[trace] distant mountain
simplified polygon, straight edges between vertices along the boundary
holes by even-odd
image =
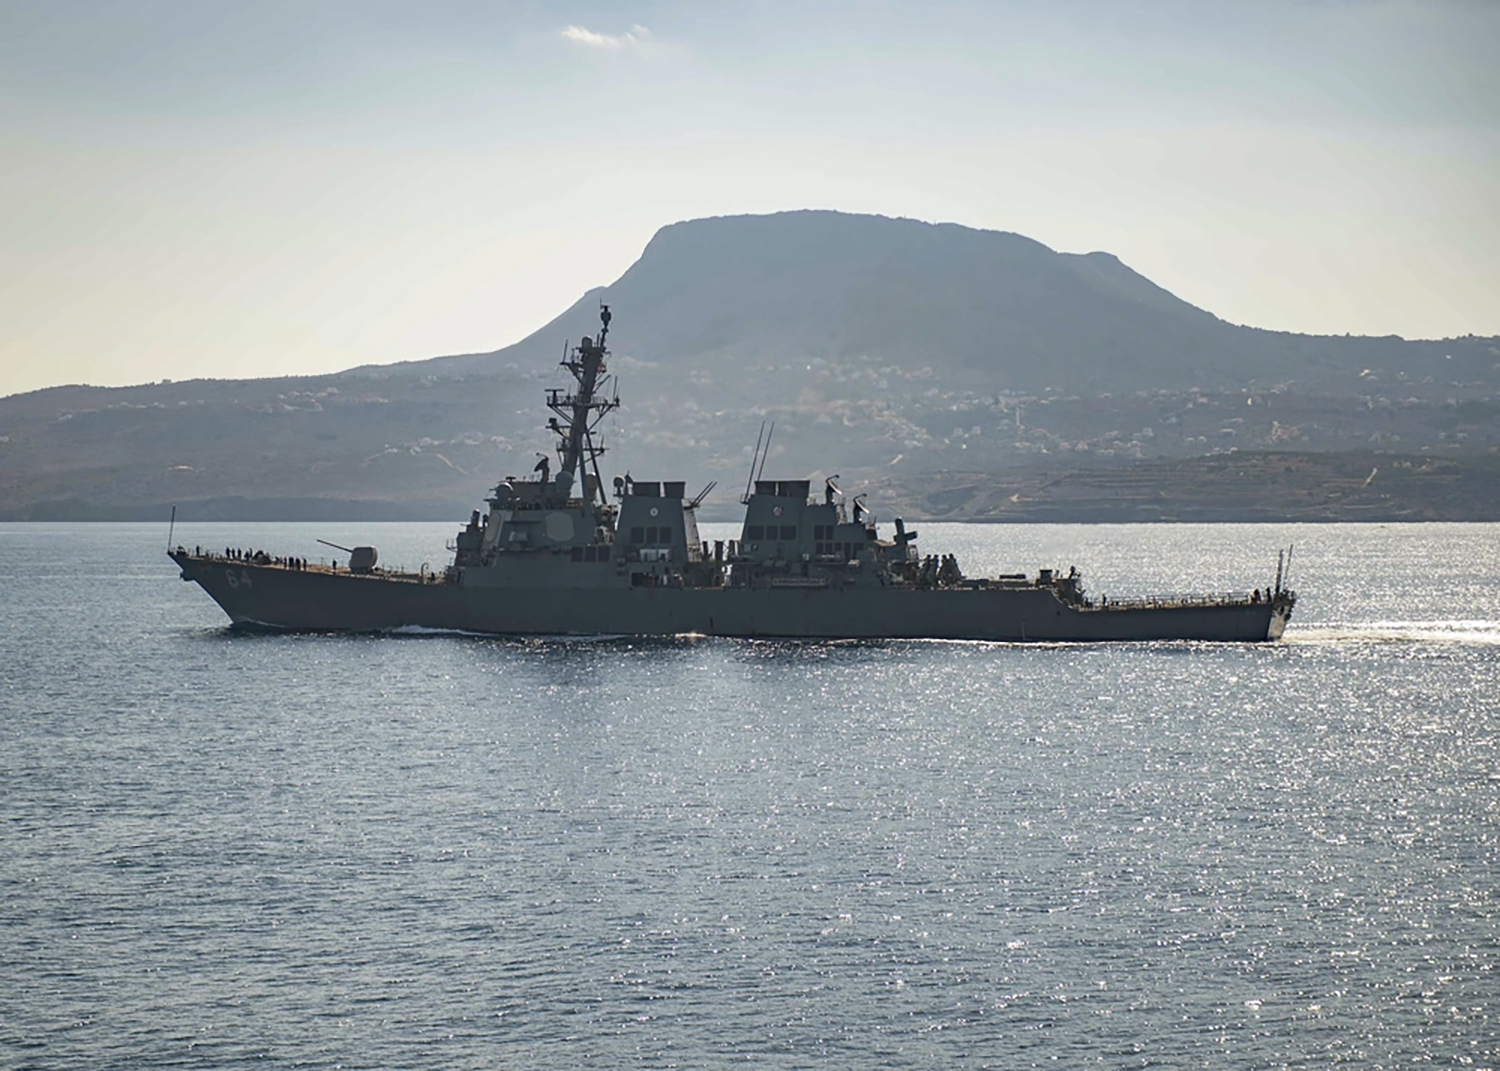
[[[1500,444],[1500,349],[1493,338],[1431,342],[1294,335],[1231,325],[1163,290],[1106,253],[1061,254],[1020,235],[831,211],[702,219],[664,227],[621,279],[589,292],[544,328],[506,349],[303,378],[173,383],[114,389],[68,386],[0,399],[0,517],[138,516],[177,501],[218,516],[463,515],[499,475],[529,472],[537,450],[548,448],[541,388],[562,383],[556,362],[566,342],[596,331],[601,300],[615,307],[610,343],[624,407],[608,431],[609,461],[638,475],[741,484],[761,420],[777,421],[771,469],[801,475],[831,469],[874,486],[934,471],[1006,472],[1105,466],[1250,449],[1488,452]]]
[[[558,339],[594,331],[599,300],[612,302],[622,314],[616,333],[633,356],[673,368],[753,366],[790,359],[865,360],[913,369],[931,367],[949,383],[995,391],[1086,393],[1185,388],[1215,389],[1292,382],[1310,390],[1338,383],[1370,366],[1396,366],[1424,375],[1453,352],[1450,344],[1300,335],[1235,326],[1174,296],[1107,253],[1063,254],[1018,234],[827,211],[799,211],[772,215],[710,218],[663,227],[620,280],[587,293],[574,306],[532,336],[496,353],[413,362],[390,367],[425,374],[465,373],[548,360],[558,352]],[[1479,369],[1468,370],[1494,378],[1493,359],[1476,353]]]

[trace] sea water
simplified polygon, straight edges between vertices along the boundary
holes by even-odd
[[[1302,595],[1284,642],[1259,646],[809,642],[241,634],[165,557],[165,525],[0,526],[0,1065],[17,1068],[192,1067],[1150,1067],[1497,1066],[1500,1021],[1500,525],[921,526],[921,545],[979,574],[1079,565],[1090,592],[1117,595],[1265,587],[1274,580],[1276,546],[1295,541],[1291,581]],[[320,557],[316,538],[376,543],[385,562],[442,567],[452,525],[200,525],[178,525],[176,542]]]

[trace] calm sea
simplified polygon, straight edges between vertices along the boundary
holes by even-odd
[[[165,525],[9,525],[0,533],[0,1065],[14,1068],[985,1067],[1496,1067],[1500,1021],[1500,526],[919,526],[928,551],[956,551],[971,574],[1079,564],[1096,594],[1252,588],[1272,581],[1277,543],[1296,542],[1292,581],[1303,594],[1285,643],[1263,646],[580,640],[242,635],[164,558]],[[179,525],[178,541],[320,556],[315,537],[376,542],[386,562],[441,566],[452,525]]]

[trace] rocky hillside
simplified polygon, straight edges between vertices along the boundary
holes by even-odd
[[[1431,342],[1286,334],[1231,325],[1174,297],[1106,253],[1060,254],[1019,235],[829,212],[699,220],[665,227],[620,280],[590,292],[536,334],[502,350],[294,379],[166,383],[119,389],[65,387],[0,399],[0,517],[152,516],[174,501],[186,511],[225,516],[462,516],[500,475],[529,472],[537,450],[548,448],[541,389],[563,382],[555,365],[566,341],[596,330],[599,301],[610,301],[616,314],[610,339],[623,407],[609,432],[610,462],[639,476],[722,481],[718,499],[731,506],[762,419],[777,422],[771,469],[796,476],[837,470],[848,480],[892,488],[929,473],[1048,473],[1255,451],[1359,452],[1462,458],[1491,454],[1500,444],[1500,342],[1475,337]]]

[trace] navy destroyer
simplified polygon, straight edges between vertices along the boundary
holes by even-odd
[[[596,634],[819,638],[934,638],[1002,641],[1264,641],[1280,639],[1297,597],[1282,581],[1286,561],[1279,559],[1275,586],[1242,595],[1090,598],[1075,568],[979,578],[965,576],[955,557],[920,554],[915,533],[898,520],[885,538],[858,499],[849,504],[831,480],[814,496],[810,479],[763,479],[753,463],[738,540],[700,540],[696,513],[705,495],[687,497],[685,482],[615,478],[608,493],[600,468],[599,424],[619,403],[614,378],[607,369],[610,310],[604,305],[597,338],[583,337],[561,364],[575,380],[571,388],[547,391],[548,427],[557,437],[558,472],[545,454],[530,479],[505,478],[456,536],[451,563],[441,574],[384,569],[373,546],[346,547],[347,561],[323,564],[258,552],[169,549],[183,580],[199,583],[237,626],[291,630],[378,631],[433,629],[516,635]]]

